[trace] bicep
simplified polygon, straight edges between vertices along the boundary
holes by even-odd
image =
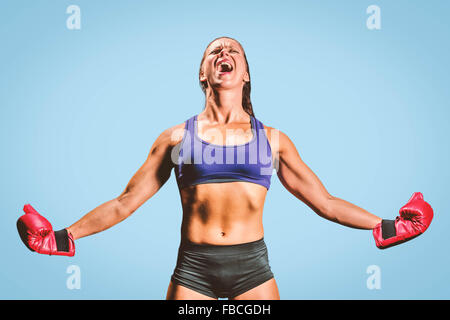
[[[284,134],[280,132],[280,147],[278,163],[278,170],[277,174],[284,187],[291,193],[306,204],[318,214],[322,215],[328,210],[329,200],[333,198],[328,192],[320,180],[316,175],[302,160],[295,146],[289,138]]]
[[[119,202],[124,210],[130,213],[134,212],[138,208],[146,201],[154,195],[165,183],[169,179],[172,167],[171,163],[170,152],[171,148],[167,138],[167,133],[162,133],[152,146],[147,158],[143,164],[131,178],[122,194],[118,198]]]

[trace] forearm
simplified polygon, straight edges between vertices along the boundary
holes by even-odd
[[[129,215],[117,199],[113,199],[100,205],[88,213],[79,220],[66,229],[72,234],[74,240],[100,232],[105,230],[113,226],[128,217]]]
[[[330,197],[329,204],[327,207],[327,212],[320,214],[324,217],[330,220],[343,225],[354,228],[363,229],[372,229],[383,220],[381,218],[357,206],[342,199],[334,197]]]

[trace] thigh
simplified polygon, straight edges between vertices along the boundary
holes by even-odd
[[[278,288],[274,277],[258,286],[243,293],[229,300],[280,300]]]
[[[177,284],[175,284],[171,281],[170,280],[169,286],[167,292],[166,300],[217,300],[217,299],[204,295],[193,290]]]

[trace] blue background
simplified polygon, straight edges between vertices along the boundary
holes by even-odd
[[[408,243],[383,251],[376,248],[370,231],[350,229],[323,219],[285,190],[274,174],[265,205],[264,222],[270,261],[283,299],[450,299],[448,235],[449,222],[448,183],[450,177],[449,162],[449,1],[229,1],[225,3],[210,1],[10,1],[0,3],[0,144],[1,148],[0,299],[164,299],[176,258],[180,238],[181,204],[173,175],[163,188],[127,220],[104,232],[77,241],[77,255],[73,258],[38,255],[27,250],[19,239],[15,224],[25,203],[31,203],[59,229],[70,225],[90,210],[120,194],[133,174],[145,160],[153,142],[161,132],[202,111],[205,98],[198,84],[198,69],[203,52],[210,41],[219,36],[232,36],[242,43],[249,61],[252,80],[252,99],[256,117],[265,124],[281,130],[291,138],[303,159],[319,177],[331,194],[351,202],[383,218],[394,218],[413,192],[420,191],[435,210],[435,219],[426,234]],[[373,3],[381,7],[381,30],[368,30],[366,8]],[[66,8],[73,3],[81,8],[81,30],[68,30]],[[68,290],[66,268],[75,264],[81,269],[81,290]],[[369,290],[366,284],[370,264],[381,268],[381,290]]]

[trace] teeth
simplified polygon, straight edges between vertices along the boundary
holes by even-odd
[[[231,71],[232,69],[232,67],[230,63],[226,62],[221,62],[219,66],[221,70],[227,69],[225,70],[227,71]]]

